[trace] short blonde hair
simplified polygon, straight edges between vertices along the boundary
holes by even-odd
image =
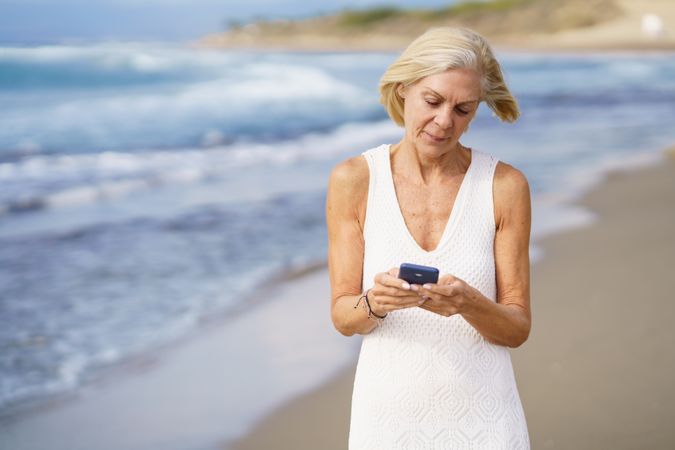
[[[380,99],[388,114],[397,125],[404,126],[403,101],[397,91],[397,86],[401,84],[408,86],[427,76],[442,72],[449,69],[473,69],[479,74],[481,82],[481,99],[502,121],[513,122],[520,116],[518,104],[505,83],[500,65],[495,58],[488,43],[481,35],[467,28],[443,27],[436,27],[430,29],[414,40],[386,70],[379,83]]]

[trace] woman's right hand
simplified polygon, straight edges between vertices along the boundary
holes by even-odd
[[[386,272],[378,273],[374,278],[374,284],[368,293],[368,300],[372,311],[379,316],[383,316],[389,312],[401,309],[419,306],[425,301],[410,284],[398,277],[399,269],[395,267]]]

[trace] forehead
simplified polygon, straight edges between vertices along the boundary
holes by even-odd
[[[445,98],[451,98],[466,101],[475,100],[479,98],[481,89],[479,75],[474,70],[466,69],[451,69],[436,74],[430,75],[422,79],[416,84],[416,88],[421,91],[439,95]]]

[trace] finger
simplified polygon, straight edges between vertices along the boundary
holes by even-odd
[[[370,299],[371,307],[380,311],[384,311],[388,312],[401,309],[417,306],[419,306],[419,297],[415,294],[414,296],[400,297],[383,296],[376,299]]]
[[[385,272],[377,274],[374,279],[375,283],[385,286],[394,287],[401,289],[408,290],[410,289],[410,285],[406,282],[397,277],[390,274],[391,270],[389,272]]]
[[[388,286],[380,284],[371,289],[371,293],[378,296],[384,296],[398,299],[409,296],[417,296],[417,293],[410,290],[403,289],[399,286]]]
[[[428,299],[423,303],[417,306],[428,311],[438,313],[437,308],[439,307],[436,305],[434,305],[432,299]]]
[[[425,302],[419,305],[419,307],[428,311],[432,311],[433,310],[433,306],[427,301],[425,301]]]
[[[450,317],[457,314],[456,310],[446,308],[442,308],[441,305],[435,304],[434,305],[433,300],[428,300],[418,307],[434,313],[440,315],[444,317]]]
[[[458,278],[453,275],[450,274],[446,274],[439,277],[437,284],[448,284],[453,282]]]
[[[408,303],[402,302],[397,298],[393,297],[384,297],[377,301],[371,301],[370,306],[371,310],[375,310],[383,313],[387,313],[412,306]]]
[[[382,275],[379,280],[382,285],[396,288],[401,289],[408,291],[410,290],[410,284],[404,280],[401,279],[396,276],[393,276],[388,273]]]
[[[430,296],[433,294],[438,295],[451,296],[455,294],[457,290],[455,286],[446,284],[442,285],[436,284],[425,284],[420,288],[419,293],[422,295],[426,295]]]
[[[428,289],[422,287],[418,293],[421,297],[426,297],[427,299],[426,303],[427,302],[438,302],[443,301],[443,299],[447,297],[443,294],[436,292],[432,290]]]
[[[394,290],[394,294],[384,294],[384,293],[380,296],[376,297],[376,301],[381,302],[385,302],[390,305],[395,306],[402,306],[404,307],[417,305],[421,298],[418,294],[412,291],[398,290]]]

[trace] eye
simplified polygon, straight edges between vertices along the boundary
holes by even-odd
[[[460,115],[467,115],[472,111],[468,110],[464,110],[460,108],[458,108],[457,111]]]
[[[425,100],[427,104],[434,106],[438,106],[439,103],[437,102],[432,101],[428,100]]]

